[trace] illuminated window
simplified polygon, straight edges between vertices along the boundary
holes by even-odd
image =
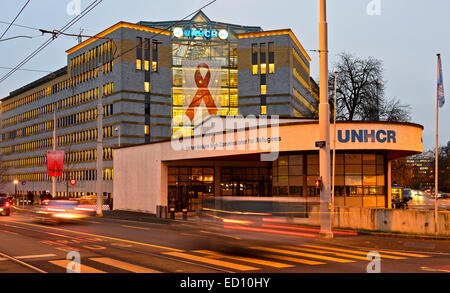
[[[273,63],[269,64],[269,74],[274,74],[275,72],[275,64],[271,64]]]
[[[145,125],[144,131],[145,135],[149,135],[150,134],[150,130],[149,125]]]
[[[153,72],[157,72],[158,70],[158,62],[154,61],[152,61],[152,70]]]
[[[266,95],[267,93],[266,85],[261,85],[261,95]]]
[[[252,65],[252,73],[253,75],[257,75],[258,73],[258,65],[256,64],[257,65]]]
[[[265,106],[261,106],[261,115],[266,115],[267,113],[267,108],[266,107],[268,106],[263,105]]]
[[[150,83],[148,82],[144,82],[145,92],[150,92]]]
[[[261,65],[261,74],[266,74],[266,64],[264,63],[262,64]]]
[[[136,59],[136,69],[138,70],[142,70],[142,60],[138,59]]]
[[[149,71],[150,69],[150,64],[148,60],[145,60],[144,63],[145,71]]]

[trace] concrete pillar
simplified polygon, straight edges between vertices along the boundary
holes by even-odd
[[[393,161],[388,160],[387,163],[387,181],[386,179],[387,185],[387,196],[385,206],[387,208],[391,208],[391,186],[392,188],[391,163]]]

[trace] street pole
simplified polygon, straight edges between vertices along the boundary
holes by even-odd
[[[337,72],[335,72],[334,75],[334,130],[333,151],[333,156],[332,185],[332,194],[331,192],[332,200],[332,212],[334,212],[335,200],[335,179],[336,175],[335,171],[336,161],[336,146],[337,138],[336,119],[336,115],[337,97],[336,99],[337,93]]]
[[[53,151],[57,150],[56,149],[56,103],[53,103],[54,110],[53,115],[53,144],[52,142],[53,147]],[[55,177],[56,176],[52,176],[52,197],[55,198],[56,194]]]
[[[102,189],[103,179],[102,173],[103,165],[103,126],[102,128],[103,112],[102,100],[103,94],[103,75],[102,66],[103,62],[101,60],[98,67],[99,73],[98,82],[98,87],[99,93],[98,97],[97,118],[97,176],[96,180],[97,185],[96,216],[103,216],[102,212],[103,198],[103,193]]]
[[[322,187],[320,191],[320,223],[321,221],[320,233],[321,237],[328,238],[333,238],[333,234],[331,230],[331,217],[330,194],[330,115],[328,99],[328,41],[326,15],[326,0],[320,0],[320,14],[319,35],[320,67],[320,93],[319,116],[319,129],[320,141],[325,141],[325,146],[319,149],[320,173],[322,180]]]

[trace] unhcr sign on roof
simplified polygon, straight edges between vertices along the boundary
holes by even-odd
[[[189,38],[203,37],[206,38],[218,38],[224,40],[228,39],[228,31],[224,29],[219,30],[211,29],[205,29],[187,28],[175,27],[173,30],[173,36],[177,38],[184,38],[182,37]]]

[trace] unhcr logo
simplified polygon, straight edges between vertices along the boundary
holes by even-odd
[[[344,130],[338,130],[338,141],[342,143],[355,142],[369,142],[373,143],[377,142],[382,143],[396,143],[396,132],[391,130],[348,130],[342,131]]]
[[[217,31],[218,30],[200,29],[193,28],[189,29],[184,29],[180,27],[177,27],[173,29],[173,33],[174,37],[179,38],[185,37],[188,38],[194,38],[199,37],[208,38],[219,38],[223,40],[228,39],[228,31],[224,29]]]

